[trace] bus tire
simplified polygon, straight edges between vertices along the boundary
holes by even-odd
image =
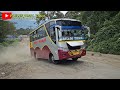
[[[77,58],[72,58],[73,61],[77,61],[79,59]]]
[[[48,61],[51,63],[55,64],[59,64],[59,60],[55,60],[53,54],[50,54],[49,57]]]

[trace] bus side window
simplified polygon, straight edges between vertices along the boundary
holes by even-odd
[[[33,32],[33,42],[35,39],[35,32]]]
[[[47,35],[45,30],[43,26],[42,29],[43,37],[46,37]]]
[[[46,24],[45,25],[45,26],[50,37],[50,22]]]
[[[32,33],[31,37],[32,35],[32,41],[34,41],[34,33]]]
[[[38,39],[40,39],[40,29],[38,29]]]
[[[40,40],[42,38],[43,38],[42,28],[40,28],[39,35]]]
[[[40,39],[46,37],[47,35],[44,29],[44,27],[41,27],[38,31],[38,38]]]
[[[34,31],[34,40],[37,40],[37,31]]]
[[[38,37],[38,30],[36,30],[36,34],[35,38],[37,41]]]
[[[51,26],[55,24],[55,21],[51,21],[50,23],[50,27]]]

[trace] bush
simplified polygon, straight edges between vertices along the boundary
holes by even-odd
[[[2,49],[4,47],[2,43],[0,43],[0,49]]]
[[[18,40],[7,40],[1,43],[0,44],[0,50],[5,47],[9,46],[10,45],[14,45],[18,43]]]
[[[116,54],[120,55],[120,39],[119,39],[114,43],[113,48],[114,54]]]
[[[86,50],[88,51],[92,51],[92,46],[88,46]]]
[[[5,47],[10,45],[8,44],[10,43],[6,42],[1,43],[4,45],[2,46],[6,46]]]

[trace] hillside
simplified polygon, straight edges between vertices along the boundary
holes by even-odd
[[[83,24],[89,26],[91,29],[91,37],[88,41],[88,46],[87,50],[104,53],[109,54],[107,53],[114,54],[119,54],[120,56],[120,11],[70,11],[66,13],[66,17],[68,18],[72,18],[76,19],[81,20]]]

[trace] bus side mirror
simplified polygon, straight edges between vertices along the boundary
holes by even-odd
[[[90,33],[88,31],[88,36],[90,39]]]
[[[90,38],[90,28],[88,26],[88,35]]]
[[[54,27],[58,30],[60,30],[60,26],[58,25],[57,25]]]
[[[57,30],[61,30],[59,29],[61,28],[57,27],[56,26]]]
[[[88,30],[88,37],[90,37],[90,27],[86,26],[82,26]]]

